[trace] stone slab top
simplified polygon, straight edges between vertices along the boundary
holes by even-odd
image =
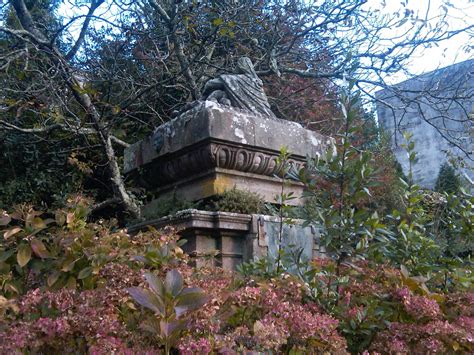
[[[219,141],[242,146],[278,152],[285,145],[289,153],[302,159],[308,156],[324,155],[328,149],[333,149],[334,139],[304,128],[298,123],[262,115],[217,104],[210,101],[202,101],[196,103],[195,107],[172,120],[158,127],[152,135],[147,138],[132,145],[125,150],[124,163],[124,172],[128,173],[159,158],[188,149],[194,146],[207,141]]]
[[[188,209],[177,212],[176,214],[155,219],[144,221],[129,227],[128,230],[131,234],[145,229],[149,226],[153,226],[157,228],[162,228],[169,225],[177,225],[180,229],[193,228],[215,229],[217,228],[244,231],[246,232],[250,230],[250,224],[252,220],[252,215],[218,211],[206,211],[194,209]]]

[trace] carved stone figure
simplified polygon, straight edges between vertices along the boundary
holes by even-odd
[[[206,83],[201,100],[213,101],[221,104],[246,110],[271,117],[276,117],[270,108],[267,97],[263,89],[263,84],[260,78],[258,78],[251,60],[247,57],[241,57],[237,63],[237,70],[236,74],[227,74],[221,75],[216,78],[210,80]]]

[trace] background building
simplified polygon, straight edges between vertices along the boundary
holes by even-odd
[[[401,146],[404,141],[402,132],[407,131],[412,132],[416,146],[418,161],[414,168],[414,181],[424,187],[433,188],[441,166],[446,161],[455,162],[459,172],[472,181],[474,176],[474,59],[459,63],[418,76],[380,91],[376,93],[377,103],[377,114],[379,122],[384,131],[390,135],[394,152],[406,173],[408,169],[408,158],[405,151]]]

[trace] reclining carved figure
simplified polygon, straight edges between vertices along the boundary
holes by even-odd
[[[188,103],[182,107],[179,111],[174,111],[172,116],[176,117],[198,106],[201,101],[212,101],[223,105],[237,108],[260,114],[272,118],[276,117],[272,111],[266,95],[263,89],[263,84],[260,78],[258,78],[251,61],[248,57],[243,57],[238,60],[235,74],[222,74],[215,78],[208,81],[205,85],[202,96],[200,100]]]

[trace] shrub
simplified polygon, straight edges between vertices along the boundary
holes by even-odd
[[[449,164],[445,162],[440,168],[437,179],[435,183],[435,191],[440,192],[455,193],[459,192],[461,186],[461,182],[458,175],[456,173],[455,169]]]
[[[232,189],[224,191],[222,194],[218,195],[217,199],[211,203],[209,207],[211,210],[247,214],[262,213],[264,208],[264,202],[263,198],[259,195],[255,193],[249,191],[243,190],[239,190],[234,186]]]

